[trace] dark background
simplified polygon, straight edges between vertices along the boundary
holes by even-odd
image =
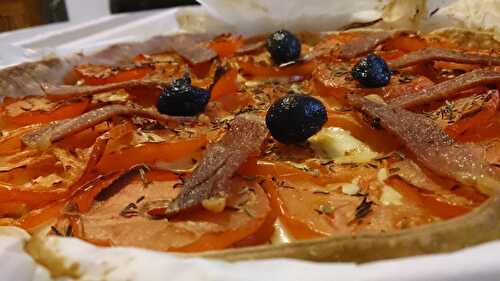
[[[33,26],[57,22],[67,21],[68,17],[64,0],[0,0],[0,32],[13,30]],[[197,4],[195,0],[109,0],[110,10],[112,14],[127,12],[139,11],[172,7],[177,6]]]

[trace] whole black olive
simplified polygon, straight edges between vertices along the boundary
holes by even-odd
[[[373,54],[370,54],[360,60],[353,68],[351,73],[354,79],[361,83],[363,86],[372,88],[375,87],[381,87],[385,86],[389,84],[392,72],[385,61],[380,57]]]
[[[267,39],[267,49],[269,52],[274,63],[274,64],[279,65],[290,62],[295,61],[300,58],[301,48],[301,44],[298,38],[294,36],[291,32],[284,30],[278,30],[270,35]]]
[[[192,116],[197,114],[203,112],[210,98],[210,92],[204,89],[192,86],[191,84],[191,80],[187,74],[185,76],[172,82],[169,86],[162,88],[161,93],[157,101],[156,106],[160,113],[176,116]]]
[[[279,142],[287,144],[297,144],[305,141],[320,130],[327,120],[327,112],[325,107],[322,102],[315,98],[310,96],[299,94],[291,94],[280,98],[273,103],[267,112],[266,117],[266,124],[273,137]]]

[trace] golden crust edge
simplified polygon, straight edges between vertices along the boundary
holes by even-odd
[[[353,262],[367,262],[377,260],[426,254],[448,252],[479,244],[500,238],[500,195],[492,194],[490,198],[479,207],[467,214],[454,219],[417,227],[389,234],[368,234],[353,236],[346,236],[328,237],[320,239],[300,241],[279,245],[265,245],[234,249],[230,249],[190,254],[175,254],[180,257],[202,257],[212,259],[231,261],[277,258],[291,258],[324,262],[330,261]],[[435,30],[423,36],[434,39],[444,38],[458,44],[466,43],[465,47],[483,49],[500,48],[500,41],[496,39],[497,34],[451,27]],[[385,31],[381,29],[361,28],[345,31],[336,31],[328,33],[362,32],[372,32]],[[40,260],[40,264],[47,264]],[[37,241],[39,245],[43,242]]]

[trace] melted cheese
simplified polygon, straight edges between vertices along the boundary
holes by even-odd
[[[272,237],[271,238],[271,244],[275,245],[277,244],[281,244],[293,242],[295,239],[288,232],[285,227],[282,223],[280,219],[279,218],[275,221],[274,226],[275,230]]]
[[[392,187],[386,184],[385,185],[385,181],[389,176],[388,170],[385,168],[383,168],[378,171],[377,175],[377,179],[379,183],[383,185],[382,193],[379,200],[384,205],[402,205],[402,195]]]
[[[402,205],[402,195],[393,188],[385,184],[382,190],[382,194],[380,198],[380,200],[383,205]]]
[[[321,130],[320,132],[308,139],[311,146],[315,151],[318,154],[322,157],[328,158],[338,163],[361,163],[369,161],[378,156],[378,153],[373,151],[364,143],[354,137],[347,131],[341,128],[334,127],[330,127]]]

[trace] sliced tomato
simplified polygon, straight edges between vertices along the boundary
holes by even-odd
[[[220,36],[212,41],[209,46],[217,53],[220,58],[225,58],[232,57],[238,49],[242,46],[244,42],[242,37],[240,36]]]
[[[87,185],[85,189],[79,191],[70,201],[78,207],[78,211],[84,213],[88,211],[91,207],[93,202],[94,202],[95,198],[102,190],[106,188],[114,181],[123,174],[118,172],[102,177],[102,179],[98,179],[94,184]]]
[[[472,116],[464,118],[451,125],[447,126],[444,130],[452,137],[456,138],[467,130],[474,128],[478,128],[488,123],[495,115],[497,111],[500,99],[498,91],[493,94],[488,102],[484,104],[480,112],[477,113]]]
[[[432,215],[444,219],[448,219],[462,215],[470,211],[470,208],[454,204],[447,202],[443,199],[434,194],[430,193],[425,193],[419,192],[416,188],[402,180],[396,177],[392,177],[387,180],[388,184],[393,187],[406,199],[410,201],[424,209]]]
[[[6,131],[6,136],[0,138],[0,155],[10,155],[21,151],[23,144],[21,138],[23,135],[29,132],[40,128],[41,126],[37,124],[26,126],[9,131]]]
[[[173,188],[178,181],[153,181],[146,186],[137,178],[121,188],[120,192],[92,207],[90,211],[82,216],[81,222],[84,230],[81,238],[92,241],[108,241],[110,245],[133,246],[181,252],[190,252],[223,249],[256,233],[261,227],[271,210],[267,196],[263,189],[254,181],[247,181],[240,178],[233,179],[229,196],[226,201],[226,207],[223,211],[215,213],[201,208],[182,213],[168,220],[154,220],[138,216],[125,217],[117,214],[122,213],[124,207],[131,202],[138,202],[139,208],[145,207],[151,203],[171,200],[179,193],[179,188]],[[149,229],[145,233],[144,229]]]
[[[210,61],[206,61],[208,62],[204,62],[196,64],[190,64],[190,73],[194,74],[197,78],[201,79],[206,78],[212,68],[214,62]],[[206,82],[204,81],[197,81],[193,80],[192,82],[194,86],[205,88],[206,86]],[[200,84],[199,82],[205,82]]]
[[[426,48],[428,45],[425,39],[418,36],[410,35],[403,35],[401,36],[397,36],[386,41],[382,45],[383,50],[400,50],[404,52],[412,52],[421,49]]]
[[[394,83],[385,87],[381,88],[382,96],[385,100],[390,100],[400,96],[409,95],[416,93],[422,90],[430,87],[434,85],[434,82],[428,78],[424,76],[415,76],[417,77],[412,77],[410,81],[406,82]],[[404,81],[405,77],[399,77],[398,80]]]
[[[190,221],[215,223],[224,227],[226,231],[220,232],[208,232],[201,235],[199,239],[188,245],[181,247],[175,247],[171,251],[188,252],[194,252],[210,250],[223,249],[228,247],[238,242],[249,244],[258,240],[269,238],[269,232],[258,233],[263,230],[268,231],[272,219],[271,210],[267,196],[263,189],[257,184],[249,184],[244,181],[238,180],[233,187],[232,195],[227,201],[229,206],[241,201],[240,194],[242,189],[251,185],[253,192],[252,199],[246,203],[246,209],[240,211],[236,211],[227,210],[220,213],[213,213],[203,210],[199,212],[194,212],[181,219]]]
[[[18,226],[24,229],[29,230],[41,225],[54,219],[60,216],[63,209],[66,205],[66,200],[61,200],[54,202],[43,207],[39,209],[34,210],[21,217],[18,222]]]
[[[25,203],[19,202],[3,202],[5,203],[0,203],[0,217],[4,216],[11,217],[18,217],[22,215],[28,211],[28,209]]]
[[[129,145],[133,139],[133,135],[135,127],[132,123],[127,121],[116,126],[112,128],[109,132],[109,137],[104,154],[110,154],[117,151]]]
[[[88,100],[84,100],[79,102],[71,103],[63,105],[49,112],[39,111],[33,111],[25,112],[13,117],[7,117],[7,122],[14,124],[18,126],[25,126],[31,124],[35,124],[40,123],[42,124],[64,119],[68,118],[72,118],[80,115],[85,112],[89,104]]]
[[[330,193],[323,193],[315,192],[313,187],[309,184],[305,183],[301,184],[297,183],[293,183],[285,187],[273,183],[273,185],[268,185],[267,189],[274,189],[275,199],[279,207],[281,221],[292,236],[296,239],[307,239],[338,234],[348,234],[352,231],[353,227],[350,222],[354,217],[355,210],[362,200],[360,197],[344,195],[336,192]]]
[[[139,164],[150,164],[159,161],[171,162],[194,153],[202,148],[207,142],[206,136],[200,136],[195,138],[174,141],[170,142],[150,143],[141,144],[134,147],[124,148],[118,151],[104,155],[96,165],[96,169],[101,173],[106,174],[114,171],[123,170]]]
[[[401,96],[413,94],[434,84],[430,79],[422,75],[407,75],[403,74],[393,75],[388,85],[380,88],[366,88],[361,86],[357,81],[353,79],[350,73],[352,65],[338,65],[321,61],[313,73],[314,81],[314,88],[317,94],[324,97],[334,97],[340,105],[349,105],[345,98],[348,93],[354,92],[361,95],[370,95],[374,94],[378,95],[386,100],[389,100]]]
[[[474,127],[467,130],[462,134],[456,137],[456,140],[460,142],[473,142],[500,137],[500,112],[497,112],[494,117],[489,120],[489,121],[478,127]]]
[[[303,63],[299,63],[288,66],[282,67],[268,66],[264,66],[248,62],[240,61],[238,63],[240,67],[241,72],[246,75],[256,78],[268,78],[273,77],[292,76],[296,76],[307,77],[311,75],[314,70],[316,66],[315,60]]]
[[[262,187],[263,187],[267,195],[268,199],[270,203],[270,211],[259,229],[255,233],[232,245],[234,247],[242,247],[258,245],[265,243],[269,241],[275,230],[274,226],[275,222],[279,215],[279,206],[277,203],[277,196],[273,181],[267,180],[262,183]]]
[[[0,183],[0,202],[9,202],[13,201],[25,203],[31,208],[38,208],[50,202],[65,198],[69,198],[72,194],[95,176],[92,172],[97,161],[101,156],[104,150],[107,141],[107,137],[99,137],[91,152],[84,169],[80,172],[75,172],[76,177],[69,186],[62,188],[54,188],[50,189],[42,187],[35,187],[28,189],[22,188],[6,183]]]
[[[149,67],[138,67],[130,69],[124,69],[113,71],[109,66],[101,65],[88,65],[80,65],[75,68],[75,71],[80,79],[83,79],[87,85],[99,85],[106,84],[115,83],[144,78],[147,75],[153,70]]]
[[[225,95],[232,94],[238,91],[239,91],[239,85],[236,80],[238,73],[239,72],[235,69],[230,69],[220,77],[220,78],[216,83],[213,88],[211,92],[211,96],[212,100],[216,100]]]
[[[111,128],[106,121],[100,124],[93,127],[74,134],[68,136],[61,140],[57,142],[57,145],[62,148],[68,150],[73,150],[77,148],[81,149],[83,148],[87,148],[91,146],[96,142],[97,138]]]

